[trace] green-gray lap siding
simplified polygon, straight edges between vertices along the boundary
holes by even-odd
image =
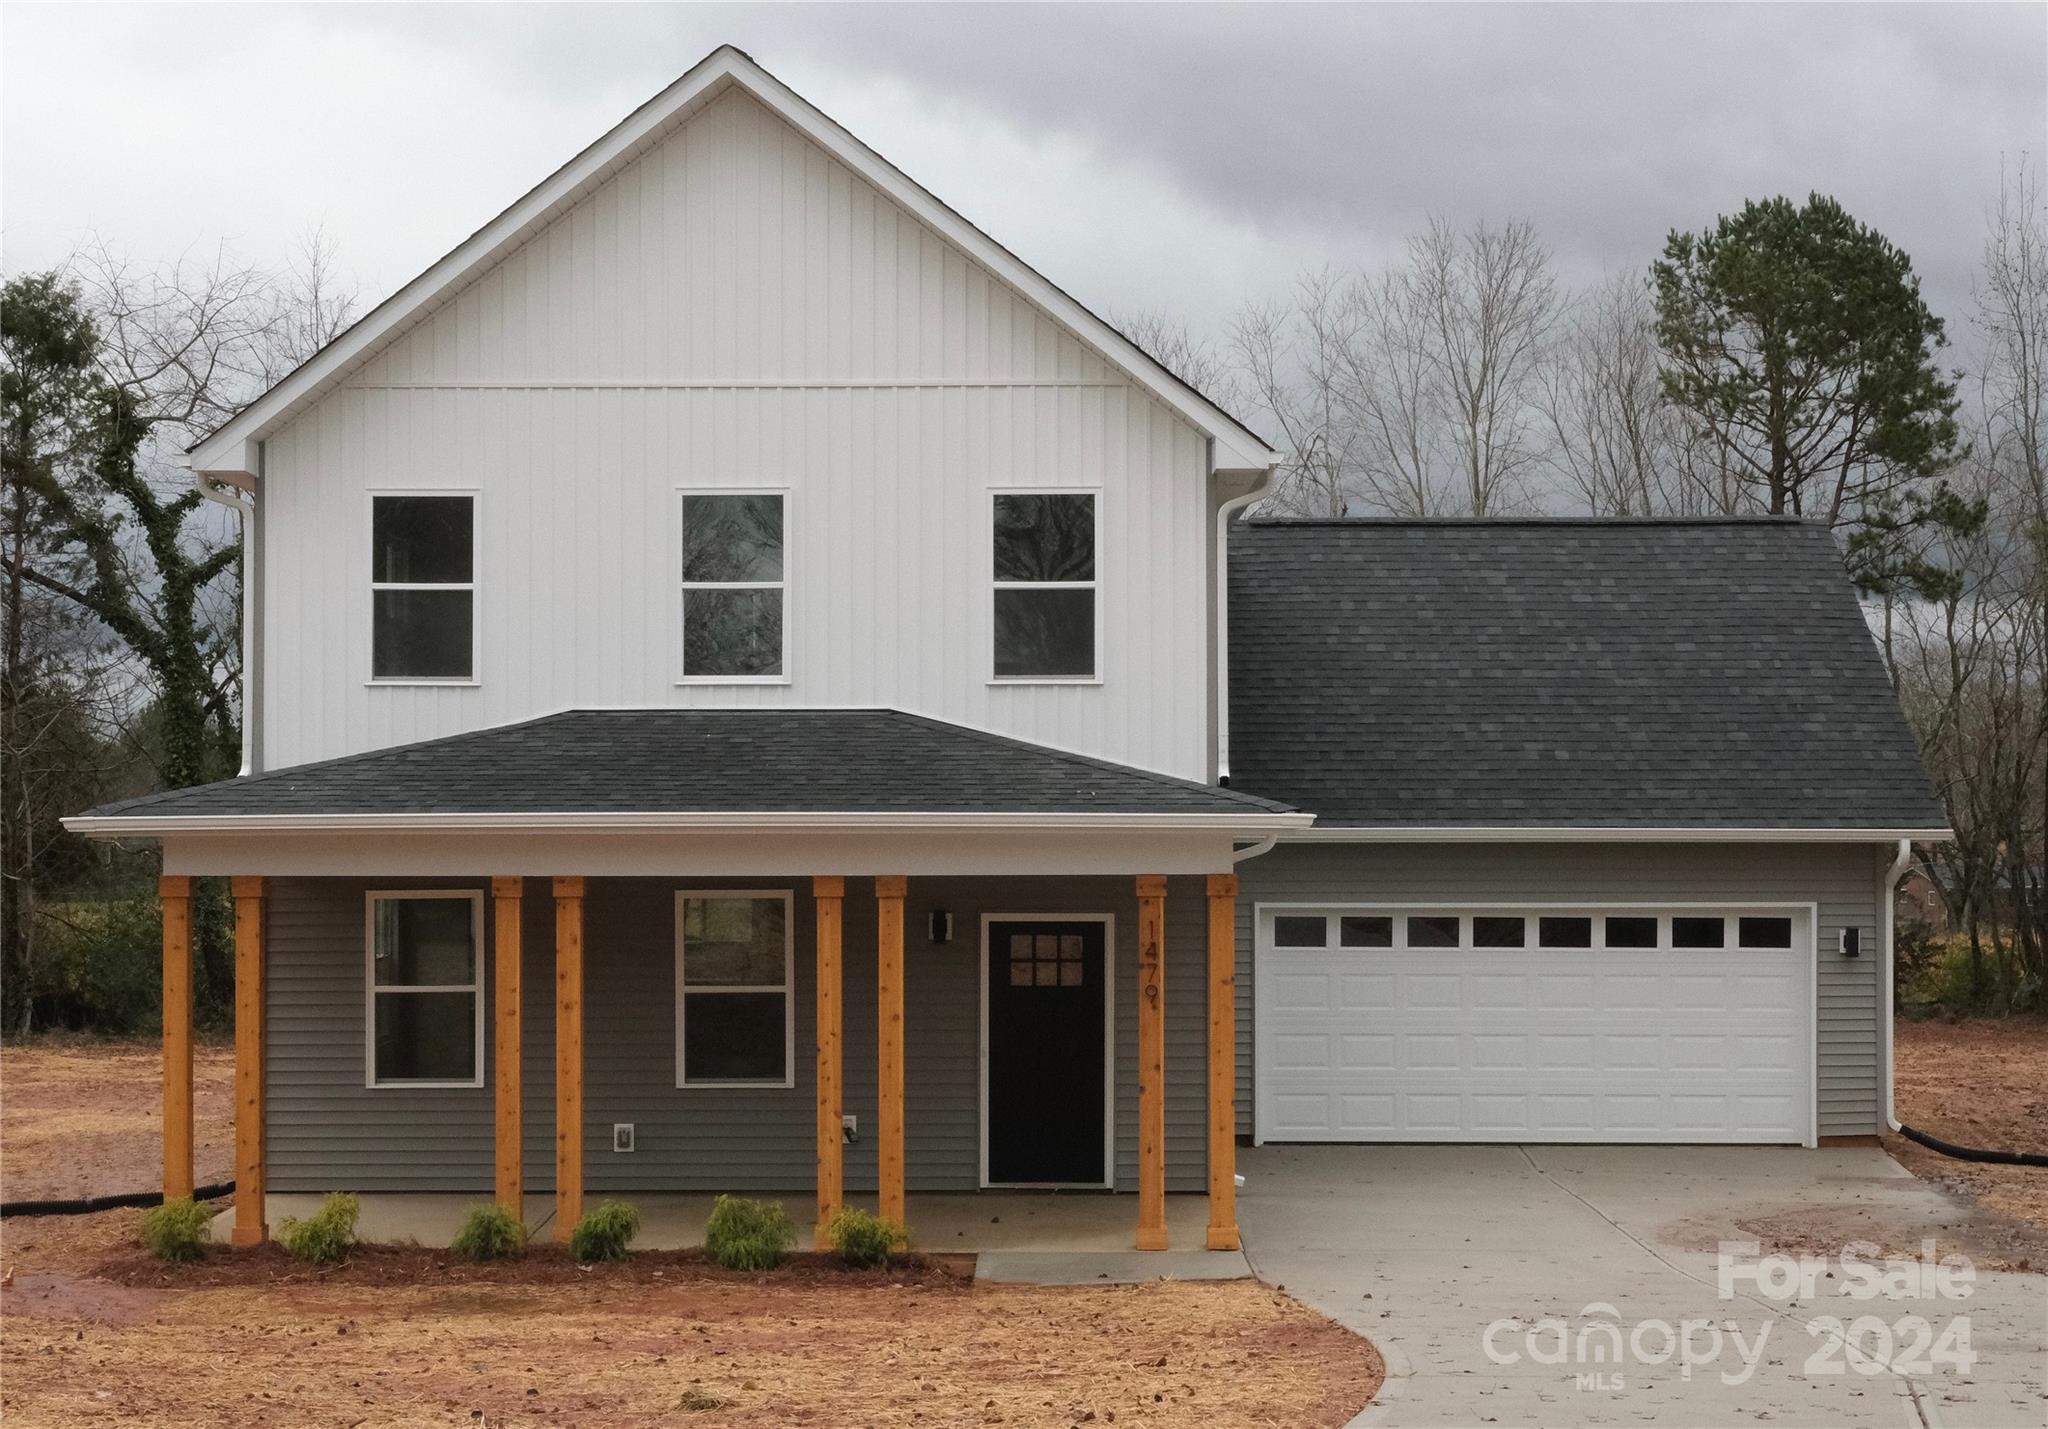
[[[1258,902],[1440,900],[1447,904],[1527,899],[1531,902],[1741,900],[1815,903],[1818,911],[1818,1136],[1869,1135],[1882,1129],[1880,882],[1896,845],[1844,844],[1645,844],[1283,844],[1240,865],[1241,893],[1238,908],[1237,1120],[1240,1135],[1252,1135],[1254,1099],[1252,920]],[[1859,928],[1865,955],[1851,961],[1836,953],[1840,928]]]
[[[585,1043],[586,1185],[588,1192],[762,1190],[805,1193],[814,1185],[814,909],[808,880],[589,879],[586,898]],[[490,1191],[494,1148],[491,987],[495,948],[486,949],[484,1086],[452,1089],[365,1087],[365,893],[372,888],[489,888],[481,880],[272,879],[268,901],[268,1161],[274,1191]],[[1090,879],[911,878],[906,911],[906,1174],[911,1190],[973,1190],[980,1177],[980,944],[983,913],[1110,913],[1114,918],[1116,1187],[1136,1188],[1136,900],[1131,877]],[[681,887],[793,889],[795,894],[794,1087],[684,1090],[675,1087],[673,894]],[[1204,883],[1199,877],[1169,881],[1165,986],[1168,1187],[1178,1192],[1205,1189],[1206,985]],[[859,1117],[859,1141],[846,1149],[847,1186],[857,1192],[874,1187],[876,910],[871,879],[848,878],[843,959],[845,1111]],[[553,902],[547,880],[528,879],[524,904],[524,1145],[529,1190],[553,1189]],[[951,944],[930,944],[927,914],[937,908],[955,915]],[[612,1123],[635,1123],[636,1151],[610,1151]],[[493,938],[487,897],[486,944]]]

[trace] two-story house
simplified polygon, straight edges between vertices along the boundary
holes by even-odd
[[[266,1235],[265,1191],[486,1192],[567,1234],[587,1192],[748,1189],[815,1194],[820,1225],[852,1190],[901,1220],[907,1191],[1053,1186],[1136,1191],[1136,1244],[1165,1246],[1167,1192],[1207,1194],[1207,1245],[1234,1248],[1237,1140],[1813,1141],[1878,1132],[1889,1110],[1888,889],[1908,841],[1943,824],[1826,532],[1789,522],[1295,522],[1240,519],[1272,487],[1279,455],[1259,437],[736,50],[722,48],[625,119],[190,452],[201,489],[242,509],[249,559],[245,774],[93,811],[72,828],[162,844],[165,921],[165,1192],[191,1190],[190,880],[231,876],[237,908],[237,1243]]]

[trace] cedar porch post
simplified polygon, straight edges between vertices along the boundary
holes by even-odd
[[[1139,1215],[1134,1246],[1141,1250],[1166,1250],[1169,1244],[1164,1211],[1164,1083],[1163,968],[1165,876],[1140,874],[1135,881],[1139,907],[1138,1031],[1139,1091],[1138,1163],[1139,1167]]]
[[[878,876],[875,881],[878,910],[878,1077],[877,1146],[879,1214],[899,1227],[905,1225],[904,1078],[904,904],[907,882],[904,876]]]
[[[842,953],[844,877],[820,876],[814,878],[815,919],[816,1115],[816,1219],[813,1242],[818,1250],[829,1250],[828,1224],[841,1208],[843,1197],[843,1160],[841,1118],[843,1113],[842,1012]]]
[[[1240,1239],[1235,1212],[1235,1173],[1236,1125],[1234,1104],[1236,1032],[1235,993],[1235,904],[1239,881],[1234,873],[1208,876],[1208,1136],[1209,1218],[1205,1243],[1210,1250],[1239,1250]]]
[[[523,1222],[522,1006],[522,928],[523,878],[498,876],[492,880],[495,922],[494,954],[495,1043],[495,1164],[494,1197],[497,1203]]]
[[[556,911],[556,1210],[554,1240],[567,1244],[581,1215],[583,1180],[583,877],[556,877],[553,882]]]
[[[235,957],[235,1085],[236,1183],[231,1243],[236,1247],[261,1246],[268,1238],[265,1217],[264,951],[263,947],[264,881],[260,876],[233,878]]]
[[[162,918],[162,1002],[163,1194],[166,1201],[191,1197],[194,1189],[192,1021],[192,954],[190,938],[191,879],[186,876],[163,876],[159,883]]]

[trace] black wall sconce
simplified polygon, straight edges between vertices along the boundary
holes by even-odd
[[[1841,956],[1845,958],[1856,958],[1860,956],[1860,927],[1845,927],[1840,930],[1839,944]]]
[[[928,914],[928,941],[934,945],[944,945],[951,942],[953,935],[953,916],[949,911],[933,910]]]

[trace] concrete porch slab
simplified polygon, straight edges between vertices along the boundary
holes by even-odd
[[[913,1247],[931,1253],[1008,1253],[1093,1257],[1093,1267],[1067,1283],[1096,1282],[1107,1257],[1128,1253],[1132,1261],[1112,1279],[1195,1278],[1191,1265],[1213,1262],[1208,1278],[1248,1275],[1242,1255],[1203,1251],[1208,1203],[1203,1195],[1176,1195],[1165,1198],[1171,1252],[1136,1252],[1132,1246],[1138,1205],[1135,1196],[1098,1193],[981,1192],[912,1194],[906,1212]],[[357,1236],[367,1242],[447,1247],[470,1209],[489,1201],[488,1194],[363,1193]],[[621,1195],[641,1211],[642,1229],[633,1246],[643,1251],[699,1247],[713,1194],[641,1193]],[[284,1217],[308,1218],[323,1198],[311,1193],[275,1193],[266,1197],[266,1219],[274,1237]],[[532,1194],[523,1207],[529,1233],[538,1241],[553,1236],[553,1197]],[[782,1202],[799,1228],[799,1249],[809,1249],[812,1203],[807,1196],[743,1193]],[[233,1216],[231,1209],[215,1216],[210,1230],[216,1243],[228,1242]],[[873,1198],[855,1195],[849,1203],[874,1210]],[[1049,1264],[1023,1278],[1058,1272]],[[589,1195],[586,1208],[606,1197]]]
[[[1118,1251],[1054,1251],[1006,1250],[983,1252],[977,1256],[976,1278],[984,1281],[1045,1286],[1072,1286],[1140,1283],[1160,1279],[1195,1280],[1250,1279],[1252,1272],[1243,1252],[1211,1252],[1203,1249],[1169,1250],[1164,1252]]]

